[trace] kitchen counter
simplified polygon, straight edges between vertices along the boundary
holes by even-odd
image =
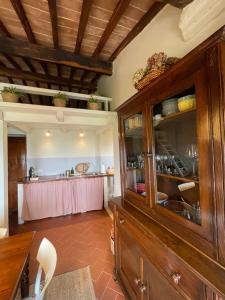
[[[108,205],[109,193],[113,193],[113,175],[94,173],[88,173],[88,174],[69,177],[59,176],[44,176],[35,181],[23,180],[18,183],[18,218],[19,224],[28,221],[73,214],[96,210],[103,210],[104,204]]]
[[[67,177],[65,176],[54,175],[50,176],[42,176],[38,177],[38,180],[30,180],[25,178],[18,181],[18,183],[23,184],[29,184],[45,182],[56,181],[67,180],[71,180],[83,178],[87,178],[104,177],[110,177],[115,175],[110,174],[92,173],[88,173],[86,174],[81,174],[83,175],[76,174],[72,176]]]

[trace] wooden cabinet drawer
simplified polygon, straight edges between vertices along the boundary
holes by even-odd
[[[133,237],[136,243],[140,246],[143,251],[143,255],[153,264],[156,266],[156,267],[167,279],[186,299],[190,299],[197,300],[205,299],[205,286],[197,276],[183,263],[181,259],[177,256],[168,248],[158,240],[155,237],[147,235],[147,233],[139,229],[132,219],[120,212],[118,212],[117,222],[117,226],[118,230],[122,232],[126,232]]]

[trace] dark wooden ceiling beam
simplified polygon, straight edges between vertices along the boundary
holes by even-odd
[[[32,98],[30,94],[27,94],[28,100],[26,98],[25,101],[26,102],[22,101],[23,103],[33,104],[32,103]],[[27,82],[23,79],[22,81],[23,85],[27,86]],[[22,100],[24,99],[22,96]]]
[[[43,46],[30,43],[25,41],[7,38],[5,37],[0,37],[0,52],[6,53],[10,55],[14,55],[38,60],[43,62],[51,62],[55,63],[69,66],[100,73],[108,75],[112,75],[112,66],[111,62],[107,62],[96,59],[91,57],[80,55],[75,54],[67,51],[56,49],[48,48]]]
[[[67,78],[61,78],[54,76],[41,74],[24,71],[9,68],[1,66],[0,71],[0,76],[11,77],[17,78],[19,79],[31,81],[42,82],[51,84],[73,86],[71,87],[79,88],[84,87],[82,88],[89,89],[93,89],[95,88],[95,84],[87,82],[81,83],[80,81],[76,80],[71,80]]]
[[[6,36],[7,37],[12,38],[12,37],[8,30],[5,26],[1,20],[0,21],[0,32],[2,36]]]
[[[54,48],[57,49],[59,48],[58,35],[57,15],[57,11],[56,0],[48,0],[49,11],[51,20],[52,33]]]
[[[21,0],[10,0],[15,10],[18,17],[19,18],[24,30],[26,33],[28,40],[32,43],[36,43],[36,40],[31,27],[28,20],[25,12],[23,7],[21,3]]]
[[[14,68],[19,70],[23,69],[21,67],[13,58],[6,54],[4,54],[4,57],[9,61],[11,65],[13,65]]]
[[[39,61],[40,64],[42,68],[44,73],[47,75],[49,74],[48,70],[47,63],[43,61]]]
[[[14,83],[12,79],[12,78],[7,76],[7,78],[9,82],[9,83],[13,84]],[[0,67],[4,67],[3,68],[7,66],[1,61],[0,62]]]
[[[169,4],[178,8],[182,8],[181,9],[183,8],[192,2],[194,1],[192,0],[157,0],[166,4]]]
[[[76,43],[74,51],[75,54],[79,54],[80,52],[82,42],[87,24],[93,0],[85,0],[87,1],[83,1],[82,6],[80,18],[78,32],[76,39]],[[69,77],[72,79],[74,75],[75,71],[74,68],[71,68]]]
[[[30,71],[36,73],[36,70],[32,64],[29,59],[25,58],[23,58],[24,63],[26,64]]]
[[[13,38],[1,20],[0,21],[0,33],[4,36],[9,38]],[[26,58],[22,58],[24,62],[32,72],[36,72],[35,68],[33,66],[30,61]],[[12,63],[13,59],[9,59],[9,56],[6,53],[5,57],[7,55],[7,59],[12,61],[10,62],[17,68],[18,66],[16,67],[15,64]],[[20,66],[19,69],[21,69]]]
[[[118,4],[117,4],[109,21],[105,29],[93,54],[94,57],[99,55],[101,51],[106,43],[115,27],[127,8],[130,2],[130,0],[119,0]]]
[[[112,54],[109,59],[109,61],[113,61],[124,48],[141,32],[152,20],[162,9],[166,4],[165,3],[155,2],[140,20],[128,34],[126,37],[116,49]]]
[[[79,25],[78,32],[76,40],[76,44],[75,48],[74,53],[79,54],[80,52],[82,42],[84,35],[84,34],[87,24],[90,12],[93,1],[94,0],[85,0],[84,2],[83,0],[82,8],[81,12]]]

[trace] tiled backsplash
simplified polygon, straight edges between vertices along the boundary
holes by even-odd
[[[113,167],[113,157],[109,156],[105,156],[103,157],[70,157],[62,158],[64,157],[46,158],[28,158],[27,161],[27,171],[32,165],[35,169],[35,173],[36,171],[39,176],[50,175],[55,175],[63,173],[67,170],[72,168],[72,166],[75,170],[75,166],[79,163],[85,162],[89,162],[90,163],[90,167],[88,171],[89,172],[99,172],[101,167],[101,164],[104,164],[106,168],[109,167]]]

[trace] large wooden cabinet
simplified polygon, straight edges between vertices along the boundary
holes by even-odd
[[[121,200],[112,200],[111,205],[114,211],[116,238],[116,270],[119,278],[132,299],[213,299],[217,297],[225,297],[225,282],[218,285],[225,266],[224,193],[224,121],[225,54],[224,27],[186,56],[181,61],[123,104],[118,108],[120,141],[122,190]],[[136,234],[138,224],[142,226]],[[178,109],[173,106],[178,101]]]

